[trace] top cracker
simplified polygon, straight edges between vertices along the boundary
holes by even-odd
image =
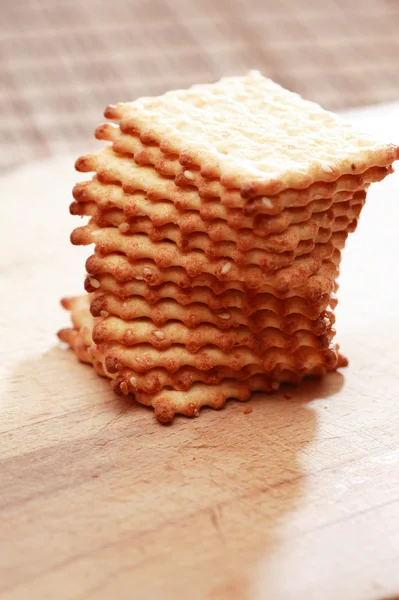
[[[164,154],[174,156],[185,169],[199,169],[205,179],[219,179],[225,188],[239,188],[243,198],[276,194],[288,188],[303,189],[315,182],[332,182],[345,174],[359,175],[373,166],[386,167],[399,157],[399,147],[378,142],[359,132],[335,115],[283,88],[255,71],[246,76],[225,78],[214,84],[196,85],[186,90],[171,91],[161,96],[142,98],[130,103],[123,103],[106,108],[105,117],[120,121],[123,130],[139,137],[144,144],[158,144]]]

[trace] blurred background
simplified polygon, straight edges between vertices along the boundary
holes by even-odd
[[[0,170],[58,153],[87,151],[91,147],[94,127],[101,121],[104,108],[108,103],[161,93],[165,90],[218,79],[223,75],[242,74],[250,69],[257,68],[286,87],[333,110],[399,100],[399,0],[36,0],[0,0]]]

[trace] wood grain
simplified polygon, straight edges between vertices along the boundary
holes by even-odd
[[[151,411],[114,397],[107,384],[56,343],[55,332],[69,318],[58,306],[59,297],[82,289],[84,250],[70,247],[67,235],[76,221],[66,213],[73,181],[72,157],[33,165],[8,176],[0,184],[2,253],[0,258],[1,296],[0,577],[0,600],[109,600],[174,600],[182,598],[220,600],[328,599],[373,600],[392,597],[399,592],[399,411],[397,237],[399,177],[394,175],[372,191],[358,229],[345,252],[341,282],[338,328],[341,345],[351,361],[349,368],[320,382],[307,382],[296,391],[288,388],[273,396],[256,395],[249,404],[229,403],[223,411],[203,410],[199,419],[177,418],[171,427],[158,425]],[[375,128],[393,131],[392,123],[398,123],[399,106],[351,116]]]

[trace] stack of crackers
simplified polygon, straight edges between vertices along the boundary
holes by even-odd
[[[106,108],[105,116],[114,122],[99,126],[96,137],[109,143],[104,149],[77,160],[77,171],[94,173],[93,178],[74,187],[71,213],[89,217],[89,223],[72,231],[71,242],[82,245],[94,244],[95,251],[86,262],[85,296],[63,300],[63,305],[72,312],[73,328],[61,330],[59,337],[71,345],[80,360],[91,363],[99,373],[112,379],[113,389],[119,394],[131,394],[141,403],[152,406],[159,421],[171,421],[176,412],[195,417],[204,404],[219,409],[229,397],[246,401],[254,390],[273,391],[283,382],[299,383],[305,376],[320,376],[345,364],[334,338],[334,313],[340,258],[348,233],[354,231],[370,184],[385,179],[399,155],[398,147],[375,142],[332,114],[286,90],[255,72],[244,77],[226,78],[213,85],[201,85]]]

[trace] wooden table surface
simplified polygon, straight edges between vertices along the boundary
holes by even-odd
[[[307,382],[288,399],[281,392],[272,396],[257,395],[248,404],[230,403],[220,412],[204,409],[198,419],[177,418],[171,426],[158,425],[151,411],[113,396],[108,384],[57,343],[54,332],[69,320],[58,304],[59,298],[82,289],[84,249],[70,247],[67,236],[77,220],[68,215],[71,185],[77,179],[71,157],[31,165],[4,177],[0,184],[2,253],[0,258],[1,306],[0,567],[0,600],[180,600],[272,600],[277,599],[370,600],[393,598],[399,591],[399,352],[398,347],[399,307],[398,267],[399,173],[374,186],[358,228],[344,254],[338,317],[339,341],[351,361],[349,368],[320,382]],[[377,131],[386,130],[399,141],[399,106],[352,115]]]

